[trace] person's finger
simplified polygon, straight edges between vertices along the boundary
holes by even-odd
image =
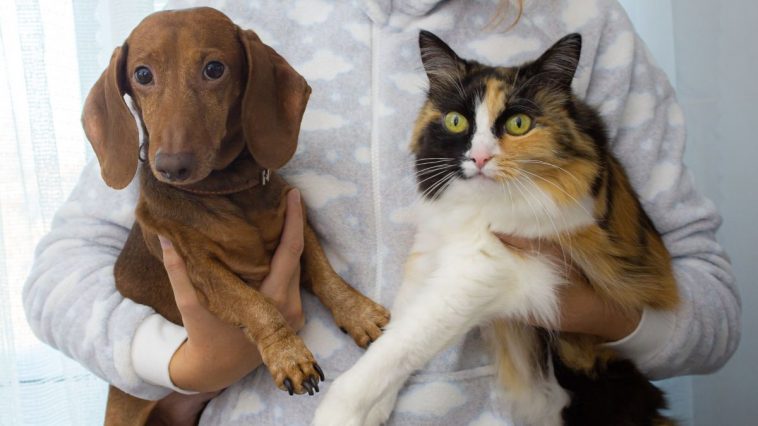
[[[197,300],[197,295],[187,273],[185,263],[176,251],[172,243],[163,236],[159,236],[159,240],[162,248],[164,266],[167,272],[174,294],[177,304],[180,308],[189,304],[194,304]]]
[[[272,259],[270,272],[265,280],[273,283],[280,283],[276,285],[287,286],[298,269],[304,244],[303,229],[303,215],[299,191],[293,189],[287,195],[287,206],[284,227],[278,248],[276,250]]]
[[[512,248],[524,251],[532,251],[536,248],[533,240],[525,238],[507,234],[496,233],[495,235],[506,245]]]

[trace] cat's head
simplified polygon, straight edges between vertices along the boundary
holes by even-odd
[[[599,150],[604,146],[604,129],[597,115],[573,96],[571,84],[579,62],[582,42],[580,34],[570,34],[561,39],[534,61],[515,67],[493,67],[460,58],[447,44],[430,32],[421,31],[419,38],[422,62],[429,80],[428,98],[418,117],[413,133],[411,149],[416,156],[416,171],[420,190],[427,199],[435,199],[452,186],[470,185],[472,191],[482,187],[514,186],[514,191],[535,189],[549,192],[557,199],[580,196],[588,191],[598,171]]]

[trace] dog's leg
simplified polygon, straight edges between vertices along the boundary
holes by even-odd
[[[137,215],[141,222],[143,228],[150,232],[166,237],[173,245],[180,257],[186,261],[188,275],[197,293],[199,299],[208,309],[221,320],[241,328],[249,339],[256,345],[278,388],[300,394],[307,392],[312,395],[320,377],[323,381],[323,375],[312,354],[301,339],[288,324],[283,316],[260,292],[248,285],[224,263],[213,250],[217,245],[212,244],[201,234],[177,228],[174,224],[156,219],[142,203],[137,207]]]
[[[313,229],[306,223],[304,231],[304,257],[306,279],[304,283],[331,312],[338,327],[350,335],[358,345],[365,348],[380,336],[383,328],[389,321],[390,314],[385,308],[366,297],[350,286],[333,270],[326,257]]]
[[[307,392],[312,393],[318,382],[320,376],[323,381],[323,375],[312,354],[301,339],[288,324],[280,312],[258,291],[248,286],[237,276],[219,262],[208,258],[199,259],[195,254],[195,262],[187,264],[189,274],[201,300],[211,312],[224,321],[241,327],[250,340],[256,344],[263,361],[280,389],[300,394]]]
[[[150,414],[157,402],[153,401],[144,400],[128,394],[113,386],[109,386],[105,417],[104,422],[104,426],[138,426],[145,425]]]
[[[114,266],[114,272],[116,287],[122,295],[138,303],[152,307],[161,315],[173,323],[181,325],[181,315],[176,305],[172,288],[164,266],[159,257],[153,255],[145,241],[143,233],[139,223],[135,222],[127,240]]]

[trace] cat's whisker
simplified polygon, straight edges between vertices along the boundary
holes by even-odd
[[[437,186],[453,172],[442,172],[437,175],[443,175],[438,181],[431,185],[423,191],[421,193],[419,198],[423,199],[432,192],[435,188]]]
[[[561,238],[560,234],[558,234],[559,242],[562,252],[564,260],[564,265],[568,268],[571,266],[568,264],[566,254],[564,248],[564,244]],[[527,176],[523,176],[538,190],[540,190],[538,185],[532,179]],[[569,255],[568,259],[573,259],[573,252],[571,248],[571,243],[569,239],[568,245],[569,251]],[[538,175],[523,170],[526,174],[531,175],[546,181],[550,182]],[[567,225],[565,217],[561,216],[564,226]],[[575,200],[580,207],[584,207]],[[567,270],[564,272],[568,275],[569,271]]]
[[[421,199],[425,198],[433,192],[436,191],[434,197],[435,199],[440,191],[437,191],[438,188],[442,188],[446,181],[451,181],[455,176],[457,172],[450,172],[442,178],[437,182],[428,188],[421,195]]]
[[[422,169],[425,167],[439,166],[440,165],[452,166],[455,165],[449,162],[441,161],[435,161],[437,162],[420,163],[415,165],[414,169]]]
[[[570,194],[564,189],[555,183],[537,174],[529,172],[525,170],[521,169],[520,171],[524,173],[535,177],[553,186],[559,190],[568,197],[574,202],[587,214],[592,217],[594,217],[575,197]]]
[[[542,228],[541,222],[538,215],[531,202],[522,189],[523,185],[518,179],[511,180],[517,185],[516,189],[521,193],[522,197],[527,203],[535,218],[537,223],[538,231],[538,235],[542,235],[541,227]],[[541,241],[542,240],[538,239],[538,252],[541,248]]]
[[[504,197],[506,194],[508,197],[508,203],[510,204],[511,210],[511,216],[513,219],[514,213],[514,201],[510,187],[510,186],[509,182],[503,179],[499,181]],[[498,173],[499,176],[505,177],[505,175],[501,173]],[[507,195],[506,193],[506,188],[507,190]]]
[[[514,209],[515,209],[514,205],[514,201],[511,188],[510,182],[506,181],[505,180],[504,185],[507,188],[510,201],[511,209],[511,217],[515,216],[514,215]]]
[[[441,170],[434,174],[423,179],[418,182],[418,185],[422,185],[421,184],[434,178],[439,176],[444,175],[447,173],[452,173],[454,172],[449,172],[446,170]]]
[[[453,165],[436,165],[414,172],[417,177],[439,170],[444,169],[456,167]]]
[[[411,161],[420,162],[428,160],[453,160],[456,158],[448,157],[425,157],[419,159],[413,160]]]
[[[511,209],[511,217],[514,217],[514,209],[515,211],[514,203],[514,199],[512,193],[511,187],[509,182],[512,177],[501,170],[497,171],[497,176],[501,178],[500,183],[502,187],[507,189],[508,193],[509,202]],[[511,170],[509,168],[505,170]]]
[[[563,168],[554,164],[545,161],[539,160],[512,160],[520,163],[529,163],[540,164],[552,167],[557,169],[565,173],[574,179],[578,183],[582,184],[582,181],[578,179],[575,175]]]
[[[431,160],[419,161],[413,164],[413,168],[418,168],[424,166],[429,166],[443,164],[453,165],[457,163],[452,159],[441,159],[439,160]]]
[[[440,176],[446,174],[444,173],[452,172],[448,169],[442,169],[429,173],[434,173],[433,175],[419,176],[416,177],[417,185],[421,185],[423,183],[435,178],[441,178]]]
[[[433,164],[442,163],[448,163],[453,161],[451,160],[439,159],[435,159],[433,160],[420,160],[415,162],[414,164],[417,165]]]
[[[558,232],[557,228],[551,216],[549,211],[543,202],[539,197],[535,196],[533,192],[528,187],[525,182],[520,182],[520,183],[524,189],[529,195],[538,205],[549,219],[553,228],[556,233]],[[540,230],[540,235],[538,239],[538,247],[541,247],[542,233]]]
[[[565,250],[564,249],[561,234],[558,229],[552,216],[544,203],[538,197],[537,200],[542,206],[543,210],[546,214],[551,223],[557,237],[559,246],[561,249],[564,265],[568,269],[568,264]],[[525,175],[526,180],[536,189],[534,190],[540,191],[540,189],[532,179]],[[568,275],[569,270],[564,270],[565,274]],[[565,218],[564,220],[564,226],[565,224]]]
[[[439,197],[439,194],[442,194],[456,179],[456,174],[453,174],[450,179],[448,179],[446,183],[439,189],[435,195],[435,197]]]

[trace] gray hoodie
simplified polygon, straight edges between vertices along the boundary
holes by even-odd
[[[497,1],[375,0],[354,1],[303,0],[294,2],[228,0],[213,4],[244,28],[253,29],[308,79],[313,91],[302,127],[297,155],[280,173],[302,190],[313,223],[336,270],[359,290],[388,307],[393,303],[412,236],[406,209],[417,199],[408,146],[413,120],[424,99],[425,80],[417,47],[418,29],[428,29],[443,38],[462,56],[495,65],[515,65],[534,58],[567,32],[581,32],[584,42],[580,65],[573,85],[578,94],[599,110],[609,126],[613,150],[626,167],[632,182],[671,253],[683,303],[675,313],[646,311],[636,332],[613,346],[633,359],[642,371],[654,378],[715,371],[731,356],[739,341],[739,299],[728,259],[714,237],[721,220],[713,204],[697,192],[682,160],[685,138],[683,115],[669,83],[635,33],[620,5],[613,0],[526,0],[523,17],[513,29],[485,29],[497,7]],[[150,309],[123,298],[114,287],[113,266],[134,219],[133,211],[139,189],[136,181],[120,192],[107,188],[101,180],[97,163],[88,164],[75,189],[56,215],[51,231],[38,245],[35,262],[24,291],[24,304],[31,327],[43,341],[67,354],[110,383],[143,398],[159,398],[169,393],[168,360],[185,336],[182,328],[170,325]],[[441,354],[411,379],[401,394],[390,424],[470,425],[511,424],[493,394],[491,358],[477,330]],[[264,367],[260,368],[211,401],[200,424],[308,424],[320,397],[290,397],[276,388]],[[363,352],[335,327],[325,309],[308,293],[303,300],[307,323],[301,334],[330,379],[349,367]],[[169,3],[170,8],[197,6],[207,2],[187,0]]]

